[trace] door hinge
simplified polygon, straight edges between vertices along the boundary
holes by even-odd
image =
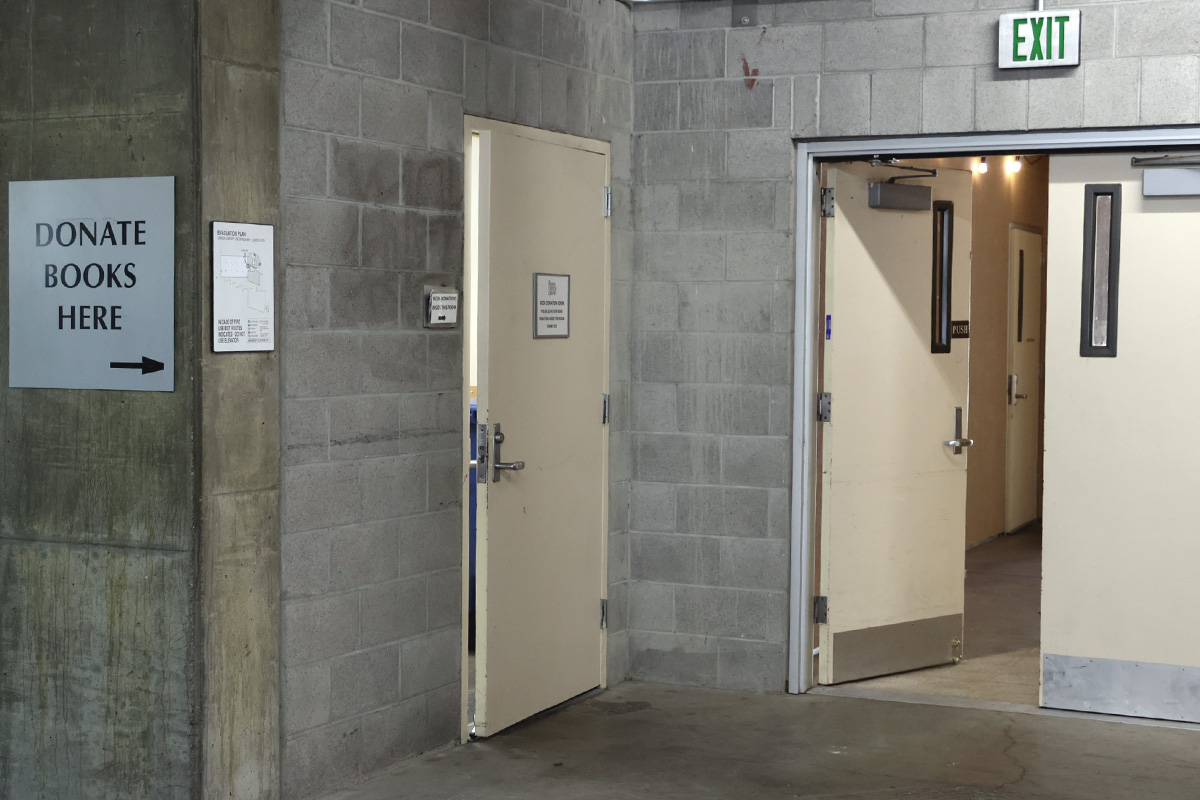
[[[604,206],[605,212],[604,216],[607,218],[612,216],[612,191],[611,187],[607,186],[604,189]]]
[[[601,609],[601,614],[600,625],[601,629],[607,629],[608,625],[608,603],[607,599],[601,599],[600,603]]]
[[[814,622],[818,624],[828,624],[828,596],[816,596],[814,599]]]
[[[833,218],[835,215],[835,192],[834,188],[822,188],[820,193],[821,207],[821,216],[824,218]]]
[[[602,424],[607,424],[610,422],[611,406],[611,395],[606,393],[602,395]]]
[[[832,398],[831,393],[824,392],[818,394],[817,411],[817,418],[819,422],[831,422],[831,412]]]

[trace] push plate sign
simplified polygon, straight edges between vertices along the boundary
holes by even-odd
[[[154,391],[174,391],[174,177],[150,177],[22,182],[9,183],[9,387]]]
[[[1079,10],[1055,10],[1004,14],[1000,16],[999,33],[999,65],[1000,69],[1076,66],[1080,64],[1081,23]]]

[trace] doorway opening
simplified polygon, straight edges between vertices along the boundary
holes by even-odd
[[[1190,266],[1192,233],[1200,223],[1200,187],[1195,178],[1200,162],[1200,129],[1192,127],[943,136],[796,143],[801,178],[797,221],[805,242],[798,255],[797,308],[805,321],[797,326],[795,415],[793,532],[789,692],[808,692],[813,686],[811,649],[822,610],[833,620],[848,608],[825,566],[820,574],[827,603],[815,593],[819,517],[830,517],[829,496],[817,493],[830,454],[817,455],[824,427],[817,413],[831,408],[817,393],[820,343],[826,328],[822,307],[820,163],[884,153],[901,159],[951,154],[1047,153],[1050,169],[1047,232],[1045,415],[1040,705],[1045,708],[1200,723],[1200,651],[1195,640],[1174,635],[1200,602],[1200,593],[1190,571],[1200,549],[1193,531],[1190,494],[1180,491],[1180,476],[1195,473],[1195,450],[1185,432],[1195,425],[1186,384],[1198,357],[1194,348],[1180,347],[1200,278]],[[819,664],[835,667],[841,650],[827,650],[822,637]],[[905,551],[892,541],[884,553],[893,572]],[[879,418],[896,418],[891,398],[876,398]],[[890,586],[858,573],[859,583],[885,596]],[[875,318],[863,307],[851,321],[868,330]],[[829,537],[820,542],[822,564],[838,559],[828,551]],[[833,324],[833,340],[855,328]],[[846,403],[834,396],[834,425]],[[947,439],[945,444],[970,450],[964,442]],[[945,583],[961,580],[946,569]],[[960,554],[950,566],[966,565]]]
[[[817,353],[819,392],[829,394],[828,415],[816,442],[822,474],[817,500],[817,596],[833,584],[836,609],[819,608],[812,666],[820,684],[839,686],[838,693],[885,697],[916,696],[1036,706],[1040,700],[1041,462],[1043,427],[1045,244],[1049,179],[1048,155],[1022,153],[906,159],[873,156],[823,163],[819,316],[825,322]]]
[[[610,312],[610,223],[604,202],[609,181],[609,144],[496,121],[465,118],[465,316],[463,374],[463,506],[463,556],[462,739],[484,738],[571,698],[605,685],[606,639],[602,616],[607,597],[609,324]]]

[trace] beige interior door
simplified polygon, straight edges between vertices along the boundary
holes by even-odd
[[[821,593],[827,597],[827,622],[819,624],[819,683],[830,684],[950,662],[961,652],[964,574],[967,447],[956,453],[943,443],[955,438],[956,408],[963,413],[962,436],[967,436],[968,338],[951,339],[949,352],[931,352],[934,287],[934,222],[937,211],[899,211],[868,208],[868,185],[903,173],[895,169],[853,163],[828,170],[836,197],[834,218],[826,220],[826,240],[824,389],[832,395],[831,421],[822,425]],[[955,320],[970,319],[972,174],[943,168],[938,178],[903,181],[933,187],[933,200],[952,202],[950,316]]]
[[[1038,512],[1038,480],[1040,461],[1039,435],[1041,398],[1041,381],[1042,235],[1028,230],[1014,227],[1010,231],[1009,266],[1008,375],[1007,381],[1005,531],[1014,531],[1036,519]]]
[[[1042,622],[1043,704],[1050,707],[1200,722],[1200,637],[1195,635],[1200,604],[1200,545],[1196,517],[1196,476],[1200,475],[1200,417],[1195,408],[1200,385],[1200,351],[1193,343],[1200,290],[1196,235],[1200,228],[1200,196],[1143,197],[1142,169],[1133,167],[1128,153],[1051,156],[1049,193],[1043,586]],[[1115,349],[1110,357],[1082,356],[1083,345]],[[1107,218],[1120,241],[1099,234]],[[1119,329],[1100,323],[1114,307]],[[1118,291],[1099,292],[1107,274]],[[1081,278],[1091,272],[1096,279],[1088,293]],[[1089,238],[1086,216],[1096,219]],[[1120,189],[1119,203],[1113,203],[1113,187]]]
[[[485,426],[488,464],[479,464],[477,556],[476,735],[487,736],[543,710],[603,684],[605,636],[601,626],[601,599],[605,598],[608,458],[607,428],[602,417],[603,396],[608,392],[609,225],[605,215],[604,188],[609,181],[607,144],[479,120],[478,155],[479,424]],[[552,287],[544,280],[535,306],[535,274],[555,275]],[[553,336],[537,339],[535,315],[543,317],[542,332]],[[495,471],[500,462],[524,467]]]

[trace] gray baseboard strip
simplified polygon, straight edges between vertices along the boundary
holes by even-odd
[[[1060,655],[1045,653],[1043,657],[1042,680],[1043,705],[1047,707],[1107,714],[1200,723],[1200,667],[1194,667]]]

